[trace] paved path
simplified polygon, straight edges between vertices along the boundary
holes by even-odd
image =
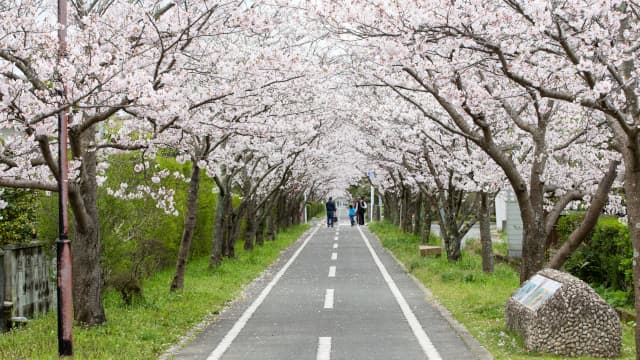
[[[337,360],[382,359],[386,360],[435,359],[477,359],[446,320],[425,299],[424,293],[408,276],[365,227],[350,227],[345,216],[334,228],[319,226],[283,254],[279,263],[247,289],[245,298],[221,313],[214,323],[198,335],[196,339],[176,354],[174,359],[275,360]]]

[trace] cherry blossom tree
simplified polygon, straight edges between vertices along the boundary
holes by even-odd
[[[55,160],[55,116],[63,107],[71,110],[69,137],[71,152],[70,204],[73,211],[73,255],[75,317],[79,322],[91,325],[106,321],[102,305],[102,278],[100,266],[100,242],[96,199],[105,153],[111,150],[131,150],[145,148],[150,155],[157,151],[154,138],[172,125],[175,118],[187,113],[187,104],[175,99],[181,99],[182,58],[180,54],[206,22],[221,10],[219,6],[177,6],[173,2],[161,7],[156,2],[74,2],[69,14],[74,20],[67,30],[69,35],[68,55],[56,66],[56,31],[51,4],[38,1],[4,3],[0,11],[2,40],[0,55],[0,96],[2,100],[0,127],[11,131],[2,145],[0,185],[4,186],[56,191],[57,166]],[[136,118],[121,117],[119,132],[106,140],[96,137],[100,124],[125,111],[136,114]],[[62,98],[61,85],[67,88],[66,96]]]
[[[523,265],[521,275],[523,282],[543,266],[545,240],[561,211],[570,201],[580,199],[586,194],[594,190],[599,177],[598,172],[607,168],[607,161],[612,160],[604,179],[614,178],[616,156],[606,149],[606,145],[611,136],[606,131],[600,132],[602,119],[591,112],[585,113],[574,105],[549,101],[500,74],[500,62],[466,43],[466,39],[452,36],[439,30],[448,26],[446,22],[461,18],[445,16],[460,9],[455,6],[433,4],[429,11],[422,11],[414,4],[359,3],[356,7],[325,12],[324,21],[342,40],[367,42],[356,49],[364,63],[359,70],[373,82],[391,87],[402,98],[416,107],[428,121],[435,122],[444,129],[476,145],[485,152],[501,167],[514,190],[519,203],[524,225]],[[592,140],[594,144],[605,143],[604,147],[586,146],[591,152],[575,154],[571,144]],[[545,219],[545,194],[552,188],[559,198]],[[555,164],[552,170],[569,171],[570,176],[551,177],[547,168]],[[609,188],[601,190],[606,196]],[[460,15],[471,16],[463,11]],[[322,12],[319,5],[315,11]]]

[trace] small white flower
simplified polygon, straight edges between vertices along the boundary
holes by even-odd
[[[152,182],[158,184],[160,181],[160,177],[156,176],[153,176],[152,178]]]
[[[606,94],[610,92],[613,86],[611,82],[607,80],[605,80],[597,82],[593,89],[595,93],[602,94]]]

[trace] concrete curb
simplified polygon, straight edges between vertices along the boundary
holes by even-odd
[[[414,275],[409,272],[405,266],[391,251],[384,247],[378,237],[373,232],[369,232],[374,236],[381,246],[399,265],[405,272],[423,292],[425,294],[425,298],[440,314],[451,326],[458,335],[469,348],[472,353],[480,360],[493,360],[494,358],[492,354],[475,339],[465,326],[455,319],[447,308],[442,305],[428,288],[425,287]]]

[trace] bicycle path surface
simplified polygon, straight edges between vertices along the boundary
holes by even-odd
[[[408,275],[365,226],[350,226],[347,216],[342,216],[332,229],[319,224],[281,255],[280,260],[245,290],[245,296],[231,305],[191,342],[173,354],[173,359],[242,360],[336,360],[383,359],[388,360],[437,359],[465,360],[491,357],[468,336],[461,335],[439,310],[426,300],[424,291]]]

